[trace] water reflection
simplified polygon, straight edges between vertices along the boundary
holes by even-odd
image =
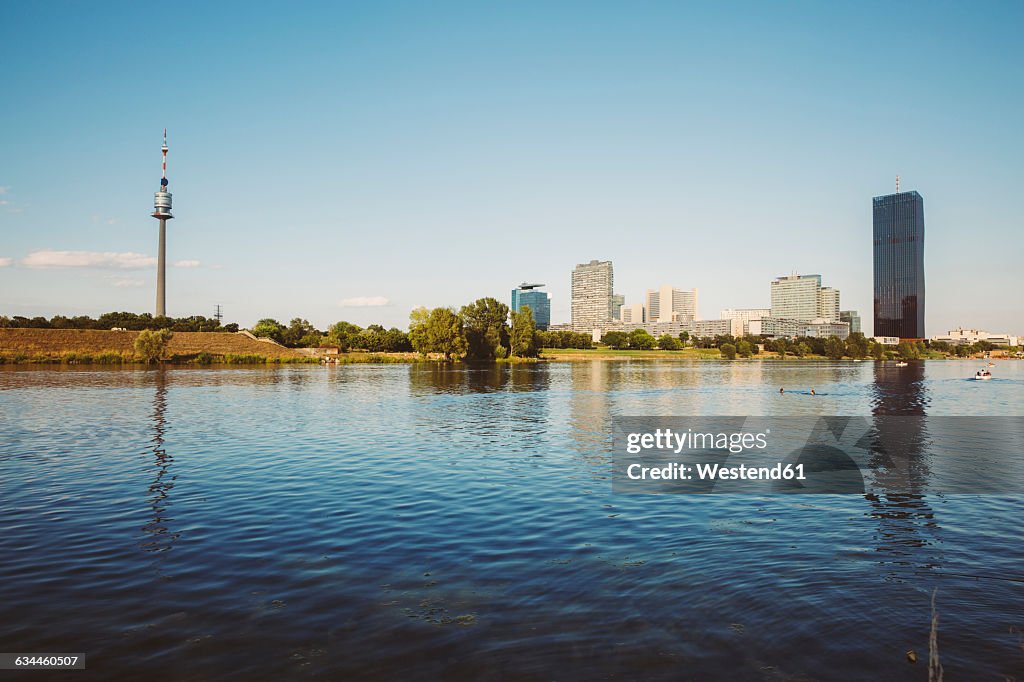
[[[892,566],[894,570],[888,577],[894,580],[896,567],[934,568],[938,565],[939,556],[927,553],[927,548],[939,545],[938,533],[939,525],[925,492],[929,478],[925,416],[929,400],[924,382],[924,363],[913,363],[903,368],[891,363],[876,362],[874,368],[874,382],[872,386],[873,442],[872,473],[876,491],[866,496],[871,505],[870,517],[876,520],[878,525],[876,541],[881,564]]]
[[[430,432],[443,434],[454,444],[464,440],[484,438],[489,447],[513,447],[536,453],[547,441],[551,398],[549,365],[532,363],[476,365],[465,363],[418,363],[408,367],[409,394],[414,398],[410,411],[417,426]],[[437,413],[420,414],[420,408],[428,408],[438,397],[450,406],[439,420]]]
[[[174,519],[167,514],[171,504],[170,496],[175,484],[176,475],[170,471],[174,459],[164,446],[166,429],[167,389],[166,370],[159,369],[155,376],[155,393],[151,418],[153,433],[151,441],[155,477],[148,489],[148,498],[152,519],[141,529],[149,537],[140,545],[148,552],[159,553],[168,552],[181,533],[170,530],[169,523]]]
[[[571,367],[570,420],[572,442],[576,450],[583,458],[599,464],[606,462],[609,458],[605,454],[610,440],[611,394],[620,376],[615,375],[616,364],[612,362],[600,361],[573,363]]]

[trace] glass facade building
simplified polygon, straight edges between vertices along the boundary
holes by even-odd
[[[850,333],[862,333],[861,319],[858,311],[852,310],[840,311],[840,321],[848,323],[850,326]]]
[[[536,289],[537,285],[524,284],[511,291],[511,311],[519,311],[522,306],[527,306],[532,312],[536,328],[540,330],[547,330],[550,325],[550,299],[547,293]]]
[[[925,339],[924,209],[922,197],[917,191],[874,197],[873,204],[874,335],[910,339]]]

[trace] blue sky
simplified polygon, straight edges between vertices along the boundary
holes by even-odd
[[[1018,37],[1024,14],[1021,3],[735,3],[287,3],[11,3],[0,14],[0,62],[5,64],[0,131],[0,314],[84,314],[153,308],[157,222],[148,216],[159,180],[161,129],[169,128],[169,176],[176,217],[169,227],[169,315],[212,314],[215,303],[244,326],[262,317],[304,317],[322,327],[340,319],[405,327],[412,306],[460,305],[487,294],[507,302],[510,287],[523,280],[548,283],[554,322],[568,321],[570,272],[577,262],[613,259],[618,290],[632,303],[661,283],[700,290],[701,317],[717,317],[719,308],[767,306],[770,279],[790,272],[817,273],[871,324],[871,196],[892,192],[895,175],[925,197],[928,334],[960,325],[1023,333],[1024,175],[1024,46]]]

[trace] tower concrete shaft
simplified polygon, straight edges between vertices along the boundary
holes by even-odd
[[[166,269],[166,219],[160,219],[159,236],[158,265],[156,297],[156,306],[155,315],[158,317],[166,316],[166,291],[165,287]]]

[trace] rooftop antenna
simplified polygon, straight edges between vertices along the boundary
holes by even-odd
[[[896,192],[897,194],[900,192],[899,187],[899,175],[896,175]]]

